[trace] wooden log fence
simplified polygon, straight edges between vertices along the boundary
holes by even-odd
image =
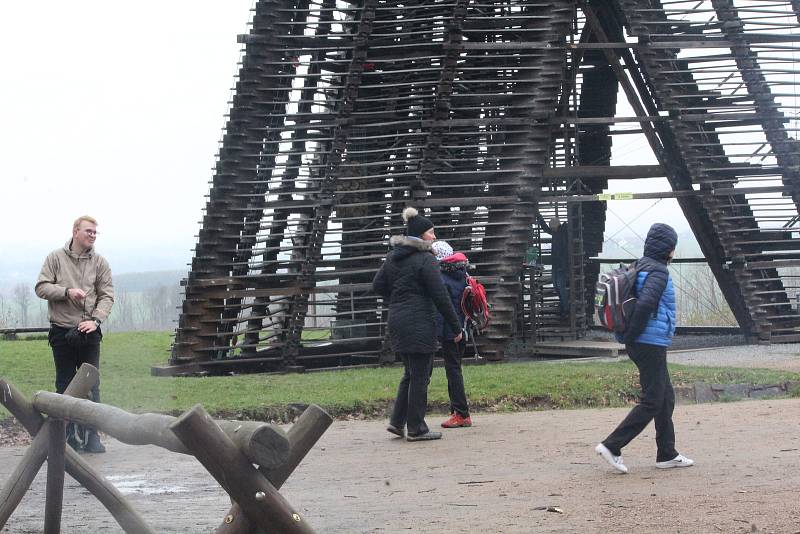
[[[159,414],[149,414],[135,415],[115,407],[83,399],[69,398],[50,392],[39,391],[33,395],[33,407],[48,416],[66,419],[77,423],[95,428],[114,437],[122,442],[133,445],[155,445],[177,453],[192,454],[168,427],[177,419],[171,416]],[[234,442],[251,462],[266,467],[280,466],[287,459],[289,452],[289,443],[285,432],[276,426],[254,421],[236,421],[216,420],[217,424]]]
[[[176,452],[195,455],[230,496],[233,504],[215,534],[238,534],[285,533],[309,534],[315,532],[278,490],[330,425],[333,419],[318,406],[310,405],[288,432],[264,423],[236,421],[213,421],[199,404],[177,418],[155,414],[133,415],[117,408],[82,399],[99,379],[99,372],[93,367],[84,363],[63,395],[37,391],[31,403],[10,383],[0,377],[0,402],[26,429],[33,437],[31,445],[0,491],[0,531],[4,527],[26,493],[45,460],[48,464],[44,526],[43,533],[53,534],[61,531],[64,473],[68,473],[95,496],[109,511],[127,534],[154,534],[153,530],[115,487],[66,445],[65,432],[66,421],[92,426],[121,441],[132,444],[152,444]]]

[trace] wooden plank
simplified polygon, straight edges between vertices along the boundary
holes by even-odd
[[[539,342],[531,346],[532,353],[538,355],[546,355],[566,357],[612,357],[616,358],[625,353],[625,346],[618,343],[601,341],[575,340],[555,342]]]

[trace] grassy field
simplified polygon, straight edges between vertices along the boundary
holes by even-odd
[[[167,362],[171,336],[164,332],[111,333],[105,336],[101,354],[101,397],[104,402],[135,413],[154,412],[177,414],[200,402],[213,416],[226,417],[285,420],[294,413],[293,406],[315,403],[337,416],[381,417],[392,399],[402,372],[400,367],[350,370],[286,375],[246,375],[222,377],[184,378],[151,377],[150,366]],[[563,363],[529,362],[464,367],[468,398],[474,411],[622,406],[632,401],[637,394],[638,377],[634,365],[626,361],[609,363]],[[51,353],[46,340],[0,341],[0,375],[10,381],[27,396],[38,390],[54,390],[54,368]],[[779,371],[724,368],[704,368],[673,365],[670,369],[675,385],[695,382],[771,384],[791,380],[800,380],[800,374]],[[436,368],[433,374],[428,398],[434,410],[443,410],[447,405],[447,386],[443,368]],[[9,414],[0,407],[0,421]]]

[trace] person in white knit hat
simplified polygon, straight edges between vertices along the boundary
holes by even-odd
[[[465,348],[463,339],[455,340],[456,336],[461,336],[461,329],[454,331],[445,322],[442,316],[437,315],[437,334],[441,345],[448,385],[448,392],[450,403],[450,417],[440,425],[445,428],[471,427],[472,423],[466,396],[461,362]],[[433,243],[432,250],[440,266],[441,276],[459,318],[460,324],[464,325],[465,319],[461,304],[462,297],[467,283],[467,276],[466,271],[468,264],[467,257],[462,253],[455,253],[452,247],[445,241],[440,240]]]

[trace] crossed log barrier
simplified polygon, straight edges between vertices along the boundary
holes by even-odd
[[[63,395],[39,391],[30,402],[9,382],[0,377],[0,402],[26,429],[33,437],[32,443],[0,492],[0,531],[4,527],[30,486],[45,460],[48,460],[44,530],[45,534],[60,533],[64,475],[65,471],[94,495],[109,511],[125,532],[131,534],[154,534],[153,530],[115,487],[65,444],[65,424],[69,421],[93,427],[125,443],[136,445],[156,445],[171,451],[195,456],[230,496],[233,504],[215,534],[310,533],[314,532],[301,515],[277,491],[332,423],[332,418],[318,406],[309,406],[288,432],[269,424],[240,421],[214,421],[199,404],[177,418],[158,414],[131,414],[115,407],[85,400],[92,387],[99,379],[99,372],[92,366],[84,363]]]

